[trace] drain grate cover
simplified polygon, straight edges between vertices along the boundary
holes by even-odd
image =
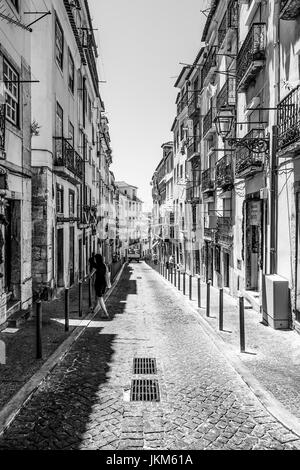
[[[157,373],[156,362],[155,358],[134,358],[133,367],[133,373],[136,374],[155,374]]]
[[[133,379],[131,383],[131,390],[130,401],[145,401],[156,402],[160,401],[159,389],[158,380],[146,379]]]

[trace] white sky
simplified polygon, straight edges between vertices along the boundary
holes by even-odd
[[[173,86],[182,67],[179,62],[192,63],[201,45],[201,38],[205,17],[199,10],[207,8],[209,0],[89,0],[94,29],[98,28],[95,34],[99,47],[100,80],[106,80],[107,84],[100,84],[100,91],[105,104],[110,126],[111,141],[113,152],[113,162],[112,169],[117,180],[122,180],[139,187],[138,195],[145,203],[145,211],[152,205],[150,181],[153,173],[162,156],[161,144],[173,139],[170,129],[176,114],[175,100],[178,91]]]

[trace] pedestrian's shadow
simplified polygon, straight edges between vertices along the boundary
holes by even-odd
[[[113,359],[118,353],[116,343],[117,335],[103,332],[104,327],[98,312],[90,324],[79,338],[73,345],[65,357],[56,367],[23,408],[10,426],[0,439],[0,450],[50,450],[63,449],[74,450],[84,448],[91,442],[92,436],[96,436],[97,448],[104,446],[109,442],[117,442],[121,429],[120,424],[122,417],[123,388],[120,384],[116,385],[115,379],[111,375]],[[124,313],[127,296],[137,293],[136,282],[130,278],[133,270],[127,266],[124,270],[119,283],[111,295],[107,303],[108,307],[117,305],[117,314]],[[106,425],[109,415],[117,424],[110,426]]]

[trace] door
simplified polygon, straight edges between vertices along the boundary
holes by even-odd
[[[82,254],[83,256],[82,247],[82,239],[79,239],[78,251],[79,263],[79,271],[78,276],[79,274],[79,280],[82,280]]]
[[[70,248],[69,255],[69,263],[70,281],[70,285],[71,287],[74,283],[74,267],[75,259],[74,240],[74,227],[70,227],[70,231],[69,250]]]
[[[12,289],[11,283],[12,269],[11,270],[12,262],[12,225],[11,227],[12,202],[7,200],[7,204],[5,209],[5,213],[6,219],[8,223],[5,227],[5,264],[5,288],[6,292],[10,292]]]
[[[229,265],[230,261],[229,257],[230,257],[229,253],[225,252],[223,252],[223,281],[224,287],[229,287]]]
[[[57,230],[57,286],[60,287],[64,287],[64,229],[62,228]]]
[[[246,244],[245,248],[246,252],[246,289],[251,290],[258,291],[260,282],[259,277],[262,261],[262,245],[263,247],[262,238],[262,204],[260,200],[252,200],[247,202],[246,207],[246,236],[245,238]]]
[[[206,281],[210,280],[213,284],[213,250],[212,245],[210,242],[206,242]]]

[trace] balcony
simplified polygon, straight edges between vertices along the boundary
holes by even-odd
[[[263,171],[267,155],[265,152],[260,153],[256,153],[244,147],[241,147],[236,150],[236,157],[235,174],[237,178],[245,178],[259,172]],[[264,138],[265,136],[265,131],[262,129],[252,129],[243,139],[259,138],[257,137]]]
[[[216,106],[218,111],[224,108],[233,107],[235,106],[236,102],[236,82],[234,78],[228,78],[223,86],[217,96]]]
[[[199,142],[200,144],[199,138],[191,138],[189,142],[189,145],[187,149],[187,159],[189,160],[197,156],[199,156]]]
[[[217,66],[217,55],[216,57],[217,50],[217,46],[212,46],[209,52],[208,53],[206,60],[203,67],[201,71],[201,79],[202,87],[206,86],[211,81],[213,81],[213,76],[216,70]]]
[[[220,51],[233,31],[237,31],[238,25],[238,0],[231,0],[224,15],[219,27],[218,32],[218,47]]]
[[[214,168],[208,168],[208,169],[202,172],[202,192],[210,192],[215,190],[215,185]]]
[[[179,115],[184,109],[188,104],[188,92],[185,92],[180,100],[177,105],[177,115]]]
[[[218,243],[227,246],[231,246],[233,242],[232,227],[232,221],[231,217],[218,217],[217,220],[217,235]]]
[[[82,157],[77,153],[69,142],[69,141],[64,138],[55,138],[55,145],[54,168],[55,173],[67,180],[73,184],[80,184],[82,180],[83,176],[84,163]]]
[[[238,54],[236,67],[237,71],[237,88],[239,92],[245,91],[263,67],[265,63],[266,53],[266,27],[265,23],[254,23],[251,27],[247,36]]]
[[[278,134],[278,142],[277,146],[278,150],[283,150],[287,147],[291,145],[297,149],[300,147],[300,86],[291,91],[279,104],[277,110]]]
[[[194,202],[198,202],[200,199],[200,186],[196,184],[197,183],[192,181],[188,183],[187,182],[186,191],[186,201],[190,203]]]
[[[226,155],[218,161],[216,165],[215,177],[216,187],[222,190],[223,191],[231,191],[233,187],[233,183],[234,179],[233,174],[233,169],[231,159],[231,157]]]
[[[298,0],[281,0],[280,14],[280,18],[283,20],[295,20],[300,14],[300,1]]]
[[[215,134],[215,125],[213,121],[213,114],[212,107],[208,112],[203,119],[203,138],[205,139],[209,139],[214,132]]]
[[[200,107],[199,98],[200,91],[195,90],[191,92],[192,94],[192,95],[189,100],[188,105],[188,115],[189,117],[193,117],[196,112],[198,112]]]
[[[1,159],[5,158],[5,140],[6,120],[6,104],[1,104],[0,107],[0,157]]]

